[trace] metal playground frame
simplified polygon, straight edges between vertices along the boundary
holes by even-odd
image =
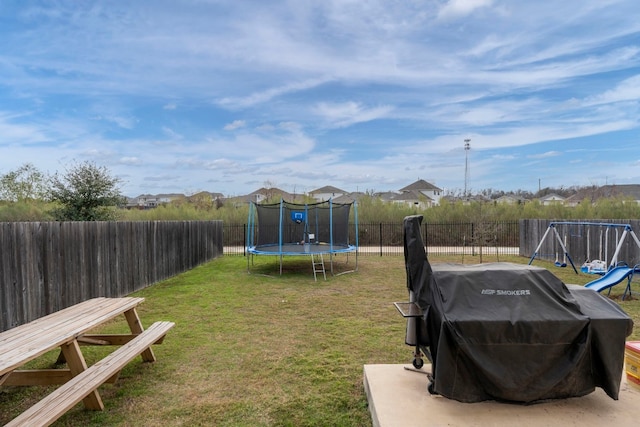
[[[551,232],[562,249],[564,255],[571,265],[576,274],[579,274],[569,253],[565,243],[558,232],[557,226],[571,226],[604,227],[608,230],[609,229],[623,230],[622,234],[617,242],[614,253],[608,266],[607,270],[614,268],[618,262],[618,256],[628,235],[631,237],[640,249],[640,241],[630,224],[610,223],[588,222],[577,222],[565,221],[555,222],[550,223],[528,263],[530,265],[539,254],[541,248],[546,238],[547,238]]]

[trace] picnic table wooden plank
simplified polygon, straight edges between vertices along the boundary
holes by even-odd
[[[67,315],[71,316],[73,312],[83,311],[88,307],[93,307],[100,303],[101,300],[105,300],[107,298],[99,297],[82,302],[34,320],[26,324],[9,329],[0,333],[0,347],[4,343],[13,339],[17,336],[21,335],[23,329],[35,329],[39,327],[45,329],[49,326],[53,320],[53,323],[60,313],[67,313]]]
[[[113,298],[100,297],[83,302],[35,320],[27,324],[0,333],[0,386],[31,385],[61,385],[56,390],[10,423],[10,425],[25,425],[23,420],[29,420],[27,425],[48,425],[81,400],[87,409],[102,410],[104,406],[97,388],[106,382],[115,382],[121,369],[134,357],[141,354],[143,362],[152,362],[156,360],[150,345],[161,343],[169,329],[174,326],[174,322],[155,322],[148,331],[144,329],[136,308],[145,299],[135,297]],[[28,362],[54,349],[59,349],[67,369],[19,369]],[[119,348],[92,366],[88,366],[81,351],[82,345],[119,345]],[[131,334],[88,334],[89,331],[119,316],[123,314]]]
[[[13,328],[0,334],[0,348],[18,343],[24,343],[37,338],[45,336],[50,331],[55,331],[54,336],[58,336],[66,331],[76,332],[78,324],[88,327],[102,323],[105,321],[103,316],[114,317],[118,315],[122,312],[138,305],[143,300],[137,299],[116,299],[98,298],[100,299],[89,300],[74,306],[59,311],[43,317],[24,325]]]
[[[24,325],[21,325],[0,333],[0,348],[6,343],[16,339],[25,339],[28,333],[41,334],[46,331],[55,329],[68,324],[79,319],[91,320],[95,323],[99,324],[105,321],[101,318],[98,313],[105,313],[114,317],[130,308],[134,308],[145,300],[142,298],[134,298],[130,297],[118,298],[102,298],[91,299],[70,307],[63,309],[40,318]],[[117,309],[114,315],[113,309]]]
[[[48,426],[73,407],[82,399],[87,405],[87,398],[98,393],[98,387],[111,380],[132,360],[152,345],[162,341],[167,332],[174,326],[174,322],[156,322],[130,342],[124,345],[95,364],[87,368],[8,423],[7,427],[28,425],[35,427],[41,427]],[[93,408],[87,406],[88,409],[103,409],[103,407]]]
[[[45,353],[79,337],[86,332],[124,313],[130,312],[135,313],[135,309],[145,298],[101,298],[93,299],[43,317],[28,324],[11,329],[0,334],[0,353],[2,357],[0,361],[0,377],[4,374]],[[139,332],[139,326],[134,329]]]
[[[141,334],[144,330],[140,318],[135,310],[131,310],[124,313],[124,314],[131,330],[135,334]],[[143,361],[148,362],[154,362],[156,359],[154,353],[149,345],[142,354]]]
[[[6,380],[0,385],[11,386],[42,386],[62,384],[72,378],[70,370],[63,368],[57,369],[47,369],[25,370],[14,371],[6,375]]]
[[[87,370],[87,365],[79,346],[76,340],[74,340],[69,343],[62,345],[62,351],[69,367],[69,369],[73,377],[75,377]],[[104,410],[104,405],[96,387],[86,395],[83,400],[86,408],[94,410]]]

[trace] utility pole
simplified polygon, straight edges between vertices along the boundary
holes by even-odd
[[[467,198],[468,196],[468,172],[469,174],[468,165],[468,152],[470,149],[470,139],[466,139],[464,140],[465,158],[465,168],[464,189],[464,197]]]

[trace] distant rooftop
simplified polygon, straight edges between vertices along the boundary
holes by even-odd
[[[403,192],[412,191],[419,191],[430,190],[443,191],[440,188],[422,179],[420,179],[415,182],[399,190],[399,191]]]

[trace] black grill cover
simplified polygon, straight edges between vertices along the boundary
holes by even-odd
[[[617,399],[623,366],[625,338],[632,332],[633,322],[615,303],[591,290],[575,285],[568,286],[546,269],[521,264],[497,263],[474,265],[440,264],[431,267],[424,256],[406,256],[409,288],[424,313],[422,326],[428,333],[428,343],[433,359],[433,392],[463,402],[475,402],[491,399],[527,403],[545,399],[580,396],[590,393],[599,385],[612,399]],[[420,231],[421,216],[405,217],[405,256],[415,250],[424,252]],[[421,247],[411,247],[412,243]]]

